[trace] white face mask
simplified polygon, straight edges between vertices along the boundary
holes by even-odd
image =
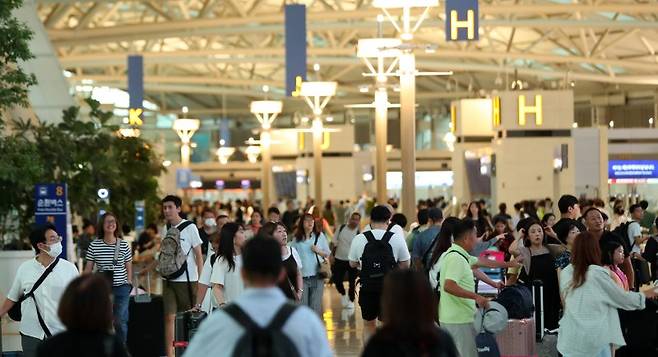
[[[213,227],[217,226],[216,222],[214,218],[207,218],[206,220],[205,218],[204,224],[208,227]]]
[[[58,242],[54,244],[49,246],[49,251],[45,251],[48,255],[54,258],[58,257],[62,252],[63,248],[63,247],[61,242]]]

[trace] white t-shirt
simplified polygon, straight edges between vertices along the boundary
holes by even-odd
[[[338,234],[336,238],[336,247],[335,258],[340,260],[347,261],[348,259],[349,253],[353,239],[358,233],[358,226],[354,229],[350,229],[346,224],[341,231],[340,227]]]
[[[242,268],[242,259],[241,255],[234,256],[235,268],[229,271],[229,264],[223,257],[219,257],[216,261],[212,270],[212,274],[210,280],[211,284],[220,284],[224,286],[223,293],[225,303],[229,303],[239,296],[244,291],[244,284],[240,272]]]
[[[189,281],[195,282],[199,280],[197,266],[195,258],[194,249],[203,243],[199,235],[197,227],[193,224],[184,229],[180,234],[181,248],[187,255],[187,264],[189,275]],[[175,282],[187,282],[187,276],[184,272],[179,278],[168,280]],[[188,220],[183,219],[176,227],[177,227]],[[165,233],[167,230],[165,226]]]
[[[403,234],[394,233],[389,242],[392,248],[393,254],[397,263],[410,260],[410,255]],[[358,235],[353,239],[348,257],[349,261],[358,262],[360,263],[365,247],[367,243],[367,239],[363,233]],[[375,229],[371,231],[376,240],[381,240],[386,231],[382,229]],[[399,227],[397,224],[395,227]],[[391,232],[393,232],[392,228]]]
[[[42,317],[50,332],[54,335],[65,330],[57,314],[60,300],[68,284],[80,275],[77,268],[67,260],[60,259],[54,269],[44,280],[34,293]],[[17,270],[13,283],[7,295],[8,300],[17,302],[21,296],[28,293],[41,275],[45,272],[46,268],[34,258],[22,263]],[[22,318],[20,325],[20,332],[25,335],[39,339],[43,339],[45,334],[39,323],[33,298],[28,298],[21,303]]]
[[[629,246],[631,246],[631,253],[641,253],[641,249],[639,245],[635,244],[635,238],[642,235],[641,227],[639,223],[636,221],[634,221],[629,224],[627,232],[627,238],[629,242]]]
[[[402,227],[397,224],[396,224],[389,230],[392,232],[396,234],[397,235],[401,235],[402,237],[406,237],[406,235]],[[369,224],[364,228],[363,232],[372,230],[370,224]]]
[[[283,261],[287,260],[290,256],[292,253],[293,258],[295,261],[299,270],[301,270],[303,266],[302,264],[301,257],[300,257],[298,252],[297,251],[294,247],[288,246],[288,250],[287,254],[283,254],[282,257],[282,261]]]
[[[210,283],[212,273],[211,258],[212,254],[209,254],[205,262],[200,276],[198,282],[211,288],[211,281]],[[202,310],[208,313],[212,312],[213,308],[217,307],[217,304],[213,295],[211,289],[208,289],[204,298],[202,302]]]

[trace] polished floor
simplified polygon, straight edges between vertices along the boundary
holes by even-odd
[[[363,322],[358,304],[355,302],[355,309],[346,309],[342,307],[339,295],[333,285],[325,285],[323,300],[323,314],[322,318],[327,330],[327,335],[330,344],[337,357],[359,356],[363,348]]]

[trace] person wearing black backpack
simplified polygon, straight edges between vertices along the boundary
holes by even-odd
[[[232,303],[216,311],[203,322],[194,336],[186,352],[185,357],[231,356],[268,357],[329,357],[333,355],[328,342],[326,332],[320,319],[310,308],[289,303],[286,297],[277,286],[278,282],[285,278],[280,246],[276,240],[257,237],[247,241],[243,251],[243,265],[241,273],[246,286],[245,292]]]
[[[36,257],[24,262],[19,266],[11,288],[7,294],[7,298],[0,309],[0,318],[7,314],[16,321],[20,321],[20,331],[23,356],[28,357],[36,356],[38,346],[45,339],[66,329],[57,315],[58,306],[67,285],[79,275],[77,268],[67,260],[58,258],[62,252],[61,238],[58,234],[54,225],[47,224],[32,231],[29,236],[30,242],[36,253]]]
[[[365,340],[375,332],[377,319],[381,319],[380,306],[384,278],[388,272],[396,268],[409,268],[410,262],[410,255],[403,235],[387,230],[391,216],[391,212],[386,206],[376,206],[371,211],[371,230],[358,235],[353,239],[348,257],[352,267],[360,269],[360,281],[359,304],[364,322],[364,327]]]

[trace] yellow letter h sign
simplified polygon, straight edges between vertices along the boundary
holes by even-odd
[[[452,40],[457,40],[458,36],[458,28],[467,28],[467,39],[472,40],[475,38],[475,16],[474,11],[469,9],[467,12],[467,19],[464,21],[460,21],[458,18],[458,14],[457,10],[451,10],[450,12],[451,20],[450,24],[451,28],[450,31],[450,35]]]
[[[527,121],[525,116],[528,114],[535,114],[535,124],[540,127],[543,123],[543,116],[542,95],[535,95],[535,106],[526,106],[526,95],[519,95],[518,100],[518,122],[520,126],[525,126]]]

